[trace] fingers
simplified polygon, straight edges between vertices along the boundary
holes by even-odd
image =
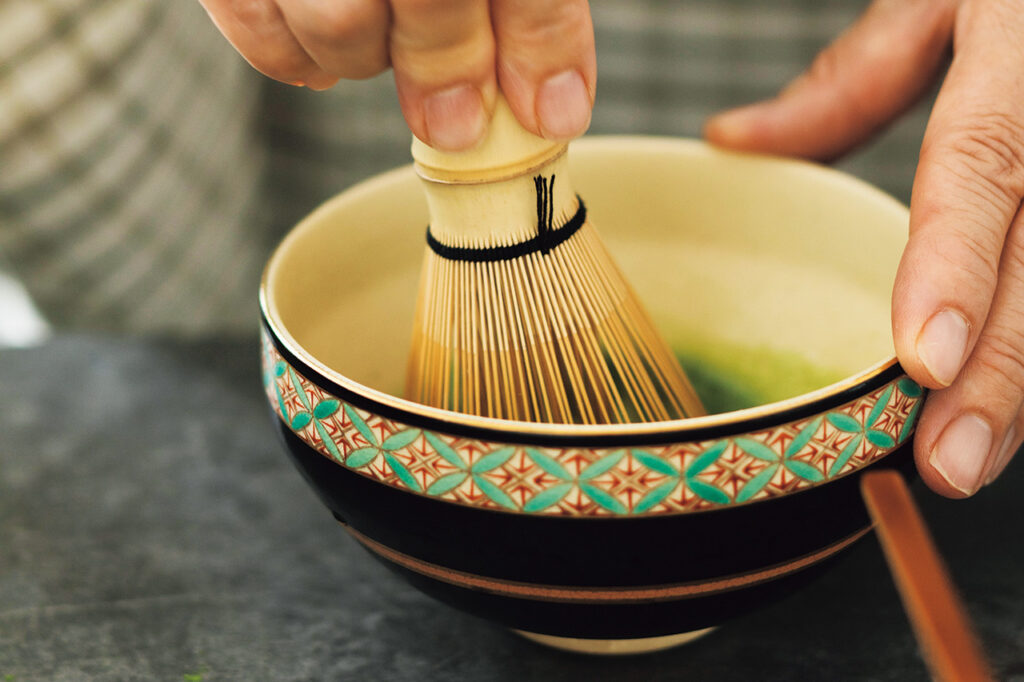
[[[1024,21],[1012,12],[1002,19],[988,6],[960,37],[961,45],[934,108],[923,143],[911,204],[910,235],[895,282],[893,303],[894,337],[897,354],[910,374],[930,388],[950,385],[983,329],[999,275],[999,263],[1008,229],[1024,194],[1024,118],[1016,105],[1024,95],[1024,83],[1014,77],[1024,66],[1024,55],[1015,44],[1013,50],[987,39],[984,24],[1012,20],[1024,27]]]
[[[493,21],[498,51],[497,71],[501,87],[513,111],[524,127],[537,135],[551,139],[568,140],[583,134],[589,125],[596,89],[596,64],[593,29],[588,3],[584,0],[496,0],[492,3]]]
[[[336,78],[355,79],[368,78],[384,71],[389,65],[387,37],[390,20],[390,9],[386,0],[276,0],[290,30],[303,49],[321,70]]]
[[[704,135],[713,143],[732,148],[826,160],[839,156],[867,139],[918,99],[936,75],[950,42],[955,14],[955,0],[876,0],[859,20],[816,58],[810,69],[789,85],[777,98],[720,114],[707,121]]]
[[[1024,401],[1024,218],[1019,213],[1008,238],[999,269],[999,281],[991,311],[974,349],[955,382],[948,388],[932,393],[925,406],[915,441],[918,469],[926,483],[934,490],[951,497],[970,495],[999,475],[1022,442],[1021,415]]]
[[[1010,427],[1020,413],[1024,371],[1024,232],[1018,212],[1024,192],[1024,119],[1017,104],[1024,96],[1024,83],[1016,76],[1024,70],[1024,55],[1017,37],[1024,32],[1024,20],[1009,2],[992,1],[967,3],[957,18],[957,51],[926,130],[911,203],[910,236],[897,274],[893,299],[893,330],[897,356],[910,375],[926,386],[946,389],[933,394],[923,415],[915,448],[922,476],[936,491],[953,496],[971,494],[982,484],[998,459]]]
[[[863,18],[820,56],[814,66],[775,100],[722,115],[708,122],[706,133],[711,142],[739,148],[826,159],[837,155],[863,141],[912,102],[941,62],[945,47],[954,30],[956,53],[926,131],[912,199],[910,234],[894,287],[893,332],[898,358],[913,378],[934,389],[919,423],[914,452],[923,478],[934,490],[949,496],[967,496],[997,476],[1019,446],[1024,433],[1021,413],[1024,391],[1024,228],[1018,212],[1024,192],[1024,115],[1017,104],[1024,98],[1024,52],[1019,37],[1024,34],[1024,18],[1011,0],[941,0],[937,2],[876,0]]]
[[[430,146],[453,151],[470,147],[483,136],[496,95],[496,80],[494,71],[495,47],[487,0],[392,0],[393,22],[390,38],[390,55],[400,102],[407,122],[413,133]]]
[[[499,80],[514,113],[527,130],[550,139],[566,140],[582,134],[589,124],[596,79],[593,32],[587,0],[366,0],[200,0],[221,32],[255,68],[274,79],[321,89],[331,86],[338,78],[354,79],[370,77],[392,65],[402,111],[412,132],[426,143],[442,150],[456,151],[472,147],[485,133],[494,106]]]
[[[391,36],[391,58],[403,111],[413,133],[432,146],[449,150],[465,149],[476,143],[484,133],[499,85],[520,123],[533,133],[550,139],[567,140],[582,134],[589,124],[596,82],[593,30],[586,0],[494,0],[392,0],[394,26]]]
[[[290,83],[307,85],[319,89],[331,86],[338,79],[322,69],[305,50],[293,34],[277,4],[272,0],[200,0],[215,25],[242,56],[257,70],[274,79]]]

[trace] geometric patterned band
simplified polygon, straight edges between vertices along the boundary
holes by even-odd
[[[863,467],[887,455],[911,437],[925,391],[906,375],[826,412],[768,428],[722,438],[640,447],[543,447],[459,437],[403,423],[360,409],[323,390],[289,364],[263,333],[263,377],[267,397],[280,419],[307,445],[343,467],[384,484],[416,494],[467,506],[524,514],[571,516],[629,516],[683,513],[740,504],[775,497],[828,482]]]

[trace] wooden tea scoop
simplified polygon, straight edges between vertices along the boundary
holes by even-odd
[[[920,514],[901,475],[892,469],[865,473],[861,481],[861,493],[873,521],[895,582],[924,657],[934,679],[944,682],[972,682],[993,680],[979,645],[972,632],[966,612],[958,597]]]

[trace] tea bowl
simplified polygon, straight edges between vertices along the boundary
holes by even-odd
[[[864,471],[884,466],[911,474],[913,430],[926,393],[904,373],[893,354],[889,325],[890,291],[907,230],[907,209],[897,201],[849,175],[807,163],[723,152],[694,141],[639,137],[595,137],[574,142],[569,158],[573,180],[598,230],[682,362],[712,414],[687,420],[595,426],[526,423],[482,418],[429,407],[400,398],[428,214],[419,181],[411,167],[397,169],[352,187],[320,207],[291,231],[270,258],[261,287],[263,379],[273,422],[295,466],[341,525],[381,562],[436,599],[556,647],[593,652],[640,652],[678,644],[796,589],[871,529],[857,486]]]

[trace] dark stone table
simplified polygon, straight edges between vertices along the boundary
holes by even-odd
[[[0,678],[3,682],[107,680],[318,680],[438,682],[537,680],[920,680],[928,677],[875,538],[861,542],[818,582],[772,607],[736,621],[690,645],[654,655],[614,659],[583,657],[545,649],[502,629],[432,602],[394,577],[344,534],[294,471],[272,434],[262,397],[255,340],[160,343],[77,336],[60,338],[37,349],[0,351]],[[973,499],[954,503],[920,489],[916,493],[1000,679],[1024,679],[1024,459]]]

